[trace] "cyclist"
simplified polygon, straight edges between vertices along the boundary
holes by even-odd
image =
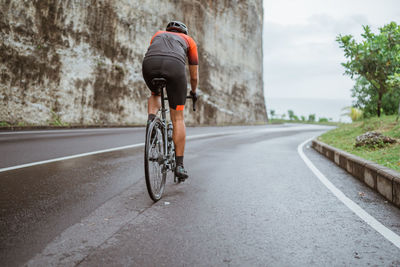
[[[187,87],[186,72],[185,70],[186,58],[188,59],[190,78],[191,92],[192,97],[197,98],[196,91],[198,80],[198,57],[197,46],[194,40],[188,35],[188,29],[184,23],[177,21],[172,21],[167,24],[166,31],[157,31],[152,38],[148,49],[143,60],[142,71],[144,79],[148,87],[151,91],[151,95],[148,100],[148,116],[147,127],[155,117],[157,112],[161,106],[161,102],[160,93],[151,82],[153,78],[165,78],[167,81],[167,92],[171,118],[173,125],[173,139],[175,146],[176,167],[175,174],[181,179],[187,179],[188,175],[183,163],[186,134],[184,119],[184,106],[186,101]]]

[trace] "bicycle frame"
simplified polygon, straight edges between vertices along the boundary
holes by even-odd
[[[167,118],[166,113],[168,110],[165,106],[165,101],[168,101],[168,98],[164,96],[164,90],[166,89],[166,85],[164,85],[161,89],[161,120],[163,129],[164,137],[163,135],[164,143],[164,147],[165,155],[164,153],[165,158],[164,159],[166,162],[165,166],[171,167],[172,170],[173,166],[170,166],[172,162],[169,162],[168,146],[170,141],[168,139],[168,135]],[[187,99],[192,99],[193,101],[193,111],[195,111],[196,110],[195,105],[195,101],[192,96],[186,96]]]
[[[161,108],[157,113],[157,117],[147,125],[146,130],[145,155],[144,158],[146,186],[150,196],[155,201],[161,199],[165,186],[165,181],[168,170],[174,172],[174,182],[182,182],[175,174],[175,161],[174,144],[168,134],[171,129],[169,128],[170,122],[168,122],[166,113],[168,112],[165,101],[169,99],[165,97],[164,89],[166,89],[166,80],[163,78],[154,78],[152,82],[160,92],[161,102]],[[193,102],[193,109],[195,112],[195,103],[197,98],[192,95],[185,98],[192,98]],[[154,138],[151,136],[154,130],[158,137]],[[155,157],[152,152],[157,152]],[[160,132],[163,137],[159,138]],[[161,112],[161,116],[158,115],[160,110]],[[159,145],[163,141],[162,147]],[[152,151],[154,147],[156,151]]]
[[[168,99],[164,97],[164,92],[165,86],[164,86],[161,91],[161,120],[163,128],[164,136],[163,134],[164,142],[164,148],[166,159],[166,160],[168,159],[167,154],[168,150],[168,136],[167,121],[166,114],[167,110],[165,107],[165,100],[169,100]]]

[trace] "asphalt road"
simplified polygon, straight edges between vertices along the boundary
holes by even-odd
[[[337,266],[365,266],[369,265],[400,266],[400,249],[353,212],[321,183],[299,155],[298,148],[304,141],[330,128],[321,126],[282,125],[274,126],[189,128],[185,161],[190,177],[185,183],[177,185],[169,182],[162,200],[154,204],[148,197],[144,181],[143,154],[144,128],[70,130],[58,131],[35,131],[19,133],[0,133],[0,266],[139,266]],[[337,188],[396,236],[400,235],[400,211],[361,183],[305,145],[301,151]],[[134,147],[62,160],[68,156],[125,146],[140,144]],[[57,159],[57,161],[20,168],[19,165]]]

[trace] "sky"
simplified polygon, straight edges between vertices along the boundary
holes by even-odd
[[[378,33],[378,28],[392,21],[400,24],[400,0],[264,0],[264,35],[263,42],[264,64],[264,92],[267,104],[269,98],[284,98],[288,97],[303,98],[352,99],[350,90],[355,82],[348,76],[344,76],[344,67],[339,64],[346,61],[343,51],[335,40],[338,34],[346,35],[350,34],[361,40],[362,25],[368,25],[372,27],[373,32]]]

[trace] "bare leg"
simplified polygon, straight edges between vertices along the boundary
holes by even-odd
[[[173,127],[173,139],[175,146],[175,150],[176,156],[184,156],[185,142],[186,136],[186,132],[184,120],[184,112],[171,109],[170,108],[171,121],[172,119]]]
[[[148,100],[148,114],[156,114],[160,108],[161,106],[161,97],[159,96],[151,95]]]

